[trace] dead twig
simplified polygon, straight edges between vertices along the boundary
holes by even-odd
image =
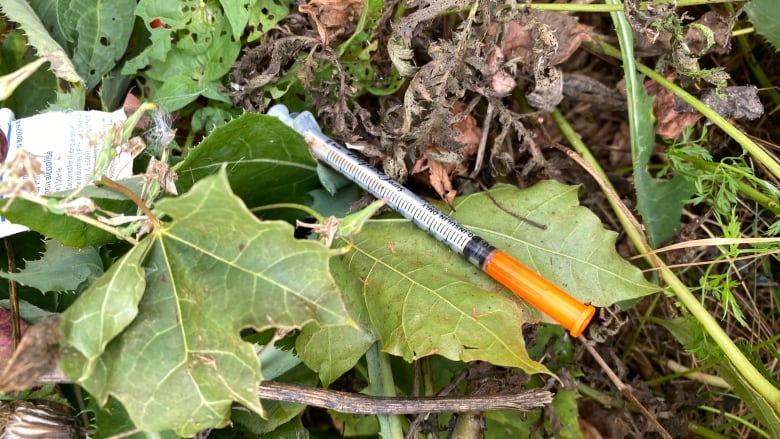
[[[424,413],[418,413],[410,424],[405,439],[413,439],[418,437],[418,431],[420,424],[422,424],[428,416],[429,412]],[[443,397],[449,394],[456,389],[459,384],[467,377],[468,369],[465,369],[446,386],[438,392],[436,394],[437,397]]]
[[[469,176],[472,178],[476,178],[482,168],[489,131],[491,120],[492,122],[494,108],[492,102],[488,101],[485,117],[483,123],[481,136],[473,171]]]
[[[617,375],[613,371],[593,346],[592,343],[583,336],[580,337],[586,349],[599,365],[612,383],[624,397],[642,413],[648,421],[664,439],[672,439],[672,437],[658,421],[656,417],[639,401],[633,393],[631,387],[623,383]]]
[[[258,385],[258,398],[268,400],[298,403],[310,406],[335,410],[341,413],[362,414],[408,414],[502,410],[507,409],[527,411],[552,403],[552,393],[546,390],[536,389],[518,393],[453,397],[379,397],[270,381]],[[36,374],[35,383],[29,380],[25,383],[27,388],[46,383],[71,383],[62,373],[57,371],[48,375]]]
[[[18,283],[14,280],[9,278],[8,285],[11,318],[12,352],[16,351],[21,339],[21,318],[19,306],[18,289]],[[4,241],[7,257],[8,269],[9,274],[17,271],[14,247],[10,239],[7,236]]]
[[[539,389],[511,394],[486,395],[455,397],[380,397],[274,382],[264,382],[259,387],[257,396],[261,399],[299,403],[311,406],[334,410],[341,413],[362,414],[403,414],[481,411],[509,409],[527,411],[550,404],[552,400],[551,392]]]
[[[543,223],[533,220],[525,216],[513,211],[505,206],[494,197],[488,187],[483,183],[477,179],[464,176],[460,176],[464,178],[468,178],[476,183],[494,204],[497,208],[511,216],[534,227],[544,230],[547,230],[547,225]]]

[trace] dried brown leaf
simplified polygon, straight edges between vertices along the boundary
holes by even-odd
[[[469,160],[477,151],[481,137],[482,130],[477,126],[476,118],[469,114],[461,114],[467,109],[462,102],[456,102],[451,112],[458,117],[457,121],[452,124],[453,134],[452,140],[462,145],[457,152],[449,150],[433,141],[429,143],[424,156],[417,160],[411,172],[413,175],[424,176],[430,185],[444,201],[450,204],[457,194],[457,190],[454,189],[451,178],[454,175],[459,175],[467,172],[467,164]]]
[[[706,105],[725,118],[734,119],[739,119],[744,118],[751,120],[758,118],[763,114],[764,110],[763,106],[757,94],[758,90],[755,86],[733,86],[729,87],[725,87],[720,90],[710,89],[701,90],[696,93],[697,97]],[[678,98],[675,98],[675,110],[687,114],[695,111],[691,106]]]
[[[661,136],[667,139],[671,139],[677,137],[686,128],[697,122],[701,117],[701,113],[684,113],[678,112],[675,108],[675,102],[674,95],[667,89],[652,81],[649,80],[645,82],[645,87],[649,95],[656,97],[653,101],[653,112],[656,119],[656,132]]]
[[[554,66],[567,61],[583,42],[592,41],[592,27],[580,23],[576,17],[558,12],[539,11],[532,13],[529,20],[522,21],[515,20],[505,23],[501,43],[502,52],[507,59],[519,58],[522,64],[531,66],[539,47],[539,38],[546,36],[540,34],[549,33],[554,35],[557,46],[551,53],[547,53],[545,59],[547,65]]]
[[[498,92],[513,88],[513,84],[509,83],[507,79],[493,70],[501,57],[517,61],[526,73],[534,73],[534,88],[526,94],[529,104],[543,111],[551,111],[562,99],[563,84],[561,71],[554,67],[570,58],[584,41],[591,41],[591,27],[579,23],[576,17],[556,12],[535,11],[525,21],[514,20],[504,23],[501,41],[498,48],[490,53],[487,59],[488,68],[493,75],[491,81],[491,88]]]
[[[452,113],[457,116],[462,116],[452,126],[457,135],[452,138],[463,146],[459,149],[459,153],[466,158],[476,153],[478,147],[482,136],[482,129],[478,126],[475,118],[470,114],[461,114],[466,110],[466,106],[458,100],[453,107]]]
[[[505,59],[502,49],[500,47],[496,46],[488,53],[486,62],[490,76],[490,80],[489,85],[496,97],[500,97],[508,95],[517,86],[515,79],[510,75],[502,70]]]
[[[388,49],[390,53],[392,62],[400,74],[407,77],[413,75],[416,69],[411,63],[413,53],[411,47],[414,32],[418,25],[424,22],[432,20],[448,10],[455,9],[461,9],[471,4],[471,0],[443,0],[439,1],[429,1],[426,5],[407,15],[393,25],[393,33],[389,40]]]
[[[249,48],[237,62],[230,74],[230,80],[229,89],[235,105],[249,111],[258,111],[264,108],[263,100],[265,96],[262,91],[263,87],[280,78],[282,74],[282,68],[295,58],[301,50],[312,48],[321,43],[315,38],[300,36],[281,37],[271,42],[266,42],[255,47]],[[258,72],[258,66],[264,66],[265,70]]]
[[[726,54],[731,51],[731,43],[730,39],[732,30],[736,20],[736,15],[727,16],[719,14],[715,11],[709,11],[704,14],[697,20],[693,23],[686,26],[685,36],[684,37],[686,44],[692,52],[701,55],[709,53]],[[709,38],[704,28],[708,29],[711,33],[711,38]]]
[[[9,393],[16,392],[40,385],[41,382],[47,382],[45,377],[58,373],[57,365],[60,355],[60,343],[61,335],[59,331],[59,318],[51,318],[29,327],[16,350],[9,361],[5,363],[0,374],[0,393]]]
[[[308,15],[315,26],[322,42],[326,46],[337,37],[344,34],[353,29],[355,24],[361,15],[364,1],[360,0],[313,0],[299,6],[299,11]]]

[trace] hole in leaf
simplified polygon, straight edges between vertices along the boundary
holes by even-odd
[[[109,40],[106,36],[102,36],[99,41],[102,46],[107,47],[110,45],[110,41]]]

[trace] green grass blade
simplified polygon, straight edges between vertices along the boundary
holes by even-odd
[[[662,181],[654,179],[647,169],[655,144],[652,109],[652,99],[645,91],[642,84],[643,76],[638,74],[634,61],[632,32],[623,12],[611,12],[615,25],[621,50],[627,93],[628,111],[635,187],[637,196],[637,207],[646,228],[649,243],[654,249],[673,236],[680,223],[682,208],[691,195],[691,185],[680,175],[669,181]],[[616,0],[610,3],[619,4]]]

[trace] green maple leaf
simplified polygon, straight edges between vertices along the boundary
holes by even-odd
[[[548,372],[546,367],[529,358],[522,336],[522,326],[545,318],[479,270],[404,219],[369,220],[349,244],[351,250],[342,258],[352,276],[336,275],[352,317],[358,320],[366,333],[353,329],[341,329],[340,337],[349,340],[353,349],[364,348],[371,342],[370,334],[376,334],[387,352],[410,360],[434,354],[461,361],[483,360],[500,365],[519,367],[530,373]],[[501,184],[490,191],[505,209],[546,225],[544,231],[503,212],[485,193],[456,198],[452,217],[582,301],[604,306],[655,292],[658,288],[645,280],[641,272],[619,256],[613,248],[617,234],[604,229],[596,216],[577,203],[577,187],[545,181],[525,191]],[[327,373],[333,375],[344,372],[344,367],[334,362],[356,356],[345,346],[328,347],[308,342],[315,337],[328,338],[335,328],[318,330],[316,323],[304,329],[306,340],[299,340],[298,350],[306,363],[314,367],[328,366]]]
[[[204,178],[182,197],[160,200],[156,207],[167,221],[118,261],[61,316],[66,348],[60,366],[68,376],[88,390],[103,405],[110,395],[121,401],[136,426],[143,431],[175,430],[180,435],[192,435],[201,429],[222,425],[228,420],[231,403],[235,401],[256,412],[263,413],[255,391],[262,378],[260,363],[251,344],[240,339],[241,329],[299,328],[312,321],[324,326],[351,324],[327,264],[333,252],[315,241],[294,240],[292,225],[278,221],[258,221],[231,191],[224,168],[215,175]]]

